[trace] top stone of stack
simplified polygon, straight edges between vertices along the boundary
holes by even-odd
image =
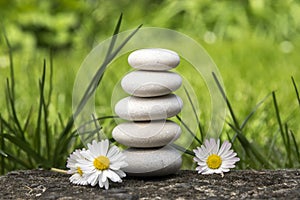
[[[180,56],[179,58],[178,54],[173,51],[165,49],[158,48],[155,48],[151,49],[143,49],[137,50],[133,52],[129,55],[128,60],[129,65],[136,69],[154,71],[163,71],[170,70],[174,68],[178,65],[180,61]]]

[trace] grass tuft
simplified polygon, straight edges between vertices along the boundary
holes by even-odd
[[[0,114],[0,154],[1,158],[0,163],[1,169],[0,173],[3,174],[8,171],[16,169],[29,169],[43,167],[41,168],[49,169],[53,167],[64,168],[66,159],[69,154],[74,148],[82,145],[78,140],[77,130],[73,130],[74,120],[79,114],[84,107],[86,103],[95,91],[102,79],[103,73],[107,66],[134,35],[140,29],[141,25],[136,28],[120,45],[115,48],[115,45],[120,28],[122,19],[122,13],[115,28],[111,42],[105,59],[94,76],[84,94],[73,115],[70,116],[66,124],[60,113],[57,114],[58,118],[58,123],[50,123],[50,112],[49,108],[52,100],[53,86],[53,54],[50,50],[50,69],[48,69],[46,60],[44,58],[42,73],[38,82],[39,90],[39,100],[37,108],[36,120],[32,120],[34,107],[33,105],[29,110],[23,125],[18,116],[19,113],[16,107],[15,84],[15,80],[13,64],[13,56],[10,43],[5,33],[4,36],[9,50],[10,60],[10,76],[6,82],[6,94],[8,109],[8,120]],[[102,128],[96,121],[100,120],[116,118],[112,116],[101,117],[97,119],[93,116],[91,122],[95,124],[96,128],[93,133],[88,133],[93,135],[97,134],[100,140]],[[48,85],[48,91],[45,90]],[[58,127],[61,127],[61,132]],[[10,145],[10,148],[5,148]],[[47,73],[49,70],[49,76]]]
[[[240,125],[237,119],[230,102],[226,95],[224,90],[221,85],[217,77],[213,71],[212,73],[213,77],[221,93],[223,98],[225,101],[230,113],[233,123],[227,122],[227,123],[230,127],[236,134],[236,136],[241,144],[242,147],[245,151],[250,157],[253,156],[259,161],[261,165],[267,168],[274,168],[270,162],[259,152],[255,146],[251,144],[251,143],[245,136],[244,131],[243,133],[243,128],[248,121],[248,120],[253,114],[252,115],[253,110],[244,121],[245,122],[243,127],[241,126]]]

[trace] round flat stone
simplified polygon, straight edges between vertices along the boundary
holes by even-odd
[[[126,161],[128,164],[128,166],[122,169],[130,176],[162,176],[176,173],[180,168],[182,164],[181,154],[173,148],[168,146],[162,148],[148,149],[140,149],[130,148],[124,151],[124,155],[126,156]]]
[[[122,99],[116,104],[115,109],[116,114],[121,118],[132,121],[140,121],[159,120],[164,119],[175,116],[181,111],[183,104],[182,100],[178,96],[173,94],[157,97],[150,97],[146,98],[130,96]]]
[[[169,70],[176,67],[180,62],[180,58],[176,52],[170,50],[158,48],[154,48],[152,49],[143,49],[137,50],[133,52],[129,55],[128,60],[129,65],[133,67],[134,68],[145,70],[155,70],[162,71]]]
[[[113,129],[112,134],[113,138],[118,142],[126,146],[133,147],[142,148],[157,147],[161,147],[173,142],[178,139],[181,133],[181,127],[174,122],[162,120],[162,121],[138,122],[127,122],[120,124]]]
[[[176,90],[181,86],[182,82],[181,76],[176,73],[167,71],[149,71],[140,70],[136,71],[133,71],[124,76],[121,82],[121,85],[125,92],[131,95],[142,97],[147,97],[160,96],[168,94]]]

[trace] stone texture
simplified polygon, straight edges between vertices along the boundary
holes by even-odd
[[[153,147],[159,147],[164,146],[170,143],[175,141],[181,134],[181,130],[180,126],[173,122],[168,120],[168,121],[162,120],[164,121],[137,122],[127,122],[120,124],[113,129],[112,134],[113,138],[118,142],[126,146],[135,147],[142,147],[146,148]]]
[[[160,199],[164,200],[171,199],[184,199],[182,200],[199,199],[299,199],[300,195],[300,170],[264,170],[260,171],[250,170],[234,170],[226,174],[222,179],[220,175],[215,174],[211,175],[200,175],[193,171],[180,171],[174,175],[156,178],[136,178],[128,177],[124,179],[122,183],[110,183],[110,189],[107,191],[98,187],[84,186],[79,186],[69,183],[69,175],[53,172],[46,170],[25,170],[11,172],[4,176],[0,176],[0,199],[17,199],[21,200],[34,199],[42,199],[79,200],[92,199],[103,200],[109,199],[113,200],[126,199],[136,200],[141,199],[145,200],[156,199]]]
[[[158,49],[143,49],[137,50],[130,54],[128,58],[128,63],[134,68],[139,69],[129,73],[123,77],[121,83],[122,89],[132,96],[121,99],[115,106],[115,113],[121,118],[133,122],[129,122],[118,125],[113,131],[112,136],[118,142],[130,148],[125,151],[126,159],[129,165],[123,170],[132,176],[163,176],[175,173],[180,169],[182,163],[181,154],[176,150],[167,145],[179,137],[181,130],[179,126],[173,123],[153,122],[159,120],[163,121],[178,114],[182,110],[183,103],[180,97],[171,93],[179,88],[182,83],[181,77],[177,73],[166,71],[176,67],[180,63],[180,58],[177,53],[169,50],[156,48]]]
[[[180,61],[180,56],[179,58],[178,54],[173,51],[165,49],[155,48],[151,49],[143,49],[137,50],[131,53],[128,58],[128,63],[134,68],[145,70],[151,70],[160,71],[169,70],[174,68],[178,65]]]
[[[121,82],[122,87],[124,91],[131,95],[142,97],[149,97],[160,96],[168,94],[177,90],[181,86],[182,82],[181,76],[173,72],[165,71],[158,72],[150,71],[136,70],[138,71],[133,71],[124,76]]]
[[[173,174],[177,172],[180,168],[182,163],[181,154],[175,149],[169,146],[164,146],[166,147],[151,149],[142,149],[130,148],[124,151],[124,155],[126,156],[126,161],[129,165],[123,169],[129,176],[159,176]]]
[[[132,96],[121,99],[115,106],[115,111],[117,115],[123,119],[134,121],[140,121],[157,120],[164,119],[175,116],[181,111],[183,104],[182,100],[178,96],[173,94],[157,97],[150,97],[146,98],[136,97]]]

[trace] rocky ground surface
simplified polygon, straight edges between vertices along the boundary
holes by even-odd
[[[166,177],[154,178],[127,178],[121,183],[111,183],[108,191],[97,187],[85,186],[77,186],[70,183],[68,179],[70,175],[44,170],[28,170],[26,171],[15,171],[0,177],[0,199],[58,199],[62,200],[81,199],[179,199],[260,199],[300,199],[300,170],[253,171],[233,171],[226,173],[223,178],[219,175],[200,175],[193,171],[180,171],[178,174]]]

